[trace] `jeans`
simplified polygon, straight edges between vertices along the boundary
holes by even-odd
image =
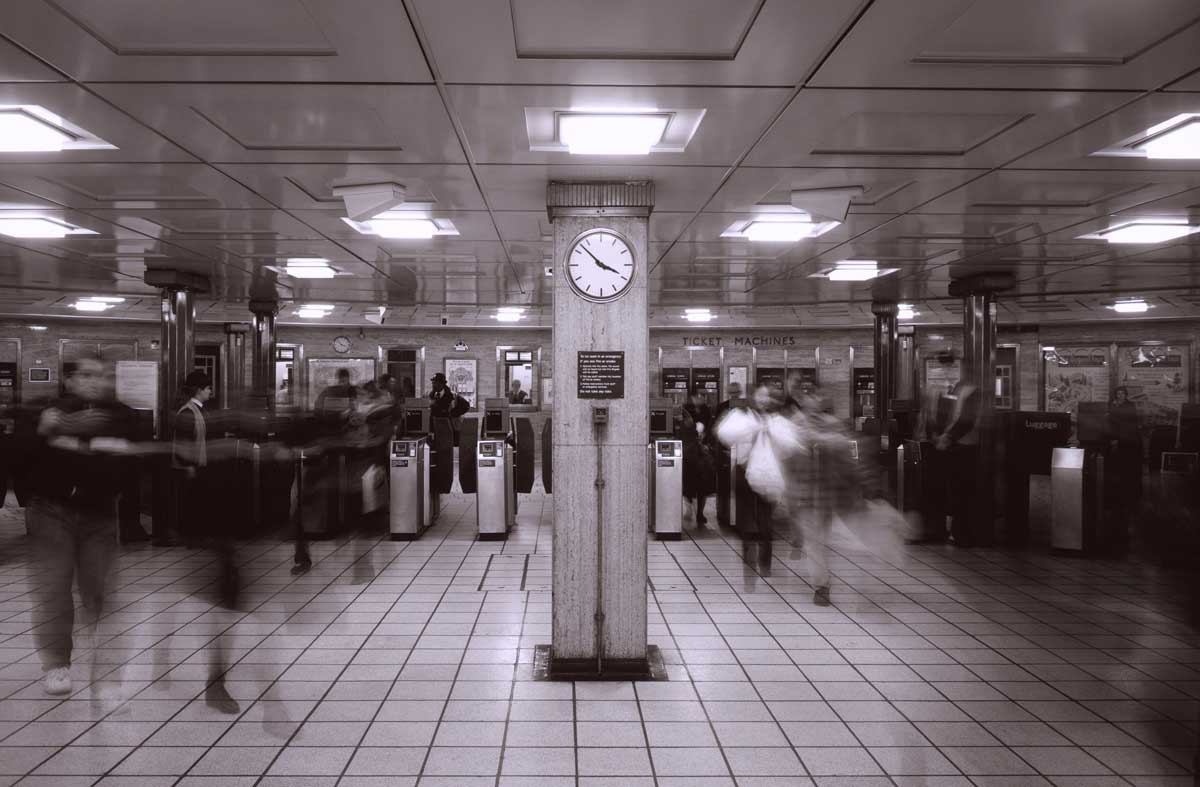
[[[93,630],[102,614],[112,566],[117,549],[118,528],[115,505],[110,510],[85,510],[60,502],[34,497],[28,510],[28,520],[37,574],[35,596],[37,603],[34,613],[34,640],[45,670],[70,666],[73,646],[72,636],[75,620],[75,607],[72,589],[77,580],[82,602],[84,627]]]

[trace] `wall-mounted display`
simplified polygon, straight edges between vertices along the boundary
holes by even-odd
[[[477,361],[473,358],[445,358],[443,370],[447,380],[447,385],[452,391],[466,399],[474,410],[477,405]]]
[[[871,368],[854,368],[853,373],[854,396],[852,416],[857,419],[875,417],[876,413],[875,369]]]
[[[692,373],[692,384],[694,389],[700,389],[704,398],[710,407],[715,407],[721,399],[720,372],[719,366],[710,368],[693,368]]]
[[[1183,405],[1188,403],[1190,386],[1189,345],[1141,344],[1137,345],[1119,345],[1117,349],[1117,375],[1116,386],[1125,386],[1129,399],[1135,403],[1143,426],[1176,425]]]
[[[784,390],[785,376],[785,371],[783,367],[759,367],[756,369],[755,382],[755,388],[765,385],[781,391]]]
[[[47,383],[52,382],[51,375],[51,369],[43,367],[36,367],[28,369],[28,381],[32,383]]]
[[[372,358],[342,358],[312,358],[307,360],[307,408],[312,411],[321,392],[329,386],[336,384],[337,373],[341,368],[349,371],[351,385],[360,386],[376,377],[376,360]]]
[[[1043,349],[1043,368],[1045,411],[1076,414],[1079,402],[1108,402],[1110,395],[1110,347],[1097,345],[1061,346]]]

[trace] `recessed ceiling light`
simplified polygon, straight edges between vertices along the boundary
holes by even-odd
[[[1200,117],[1187,114],[1181,122],[1175,123],[1168,128],[1153,134],[1138,144],[1134,145],[1134,149],[1144,153],[1148,159],[1200,159]]]
[[[70,305],[76,310],[86,312],[102,312],[112,308],[111,304],[99,301],[89,300],[80,300]]]
[[[651,148],[661,142],[670,120],[670,115],[662,113],[563,113],[558,116],[558,141],[567,146],[569,154],[584,155],[648,155]]]
[[[840,225],[839,221],[815,221],[809,216],[803,214],[804,218],[758,218],[747,221],[739,221],[729,227],[720,237],[744,238],[754,242],[796,242],[803,239],[818,237]]]
[[[72,135],[22,108],[9,108],[0,110],[0,152],[62,152],[64,145],[76,139]]]
[[[47,326],[41,325],[28,325],[29,330],[34,331],[44,331],[48,330]]]
[[[333,278],[337,272],[329,265],[329,260],[322,258],[288,258],[285,269],[286,274],[295,278],[314,279],[326,279]]]
[[[5,217],[0,219],[0,233],[9,237],[33,239],[60,239],[69,235],[98,234],[93,231],[80,228],[58,220],[45,217]]]
[[[1183,221],[1146,220],[1130,222],[1101,231],[1095,235],[1111,243],[1148,244],[1159,243],[1179,238],[1200,231],[1200,227],[1190,225]]]
[[[60,152],[66,150],[116,150],[114,146],[41,106],[5,104],[0,106],[0,152]]]
[[[1150,307],[1148,303],[1141,299],[1126,299],[1114,303],[1110,308],[1119,313],[1145,313]]]
[[[452,221],[448,219],[433,219],[421,216],[399,216],[389,213],[385,213],[365,221],[356,221],[346,218],[342,220],[361,234],[373,235],[389,239],[428,239],[438,236],[455,236],[459,234]]]

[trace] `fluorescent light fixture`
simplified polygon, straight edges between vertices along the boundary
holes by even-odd
[[[838,263],[836,267],[828,273],[827,278],[832,281],[865,281],[876,278],[880,273],[876,261],[869,261],[847,260]]]
[[[331,304],[304,304],[301,308],[306,309],[330,312],[337,308]]]
[[[0,152],[61,152],[66,144],[75,140],[72,135],[22,108],[9,108],[0,110]]]
[[[107,310],[113,306],[107,303],[89,300],[79,300],[70,306],[78,311],[89,312],[102,312]]]
[[[1056,351],[1056,347],[1054,346],[1043,346],[1042,348],[1043,352],[1054,352]]]
[[[125,302],[125,298],[114,296],[86,296],[80,300],[112,304]]]
[[[911,304],[898,304],[898,308],[897,315],[898,319],[907,320],[911,320],[920,313],[916,312]]]
[[[1147,312],[1150,307],[1143,299],[1128,299],[1115,302],[1110,308],[1116,312],[1126,314]]]
[[[372,219],[366,222],[373,232],[383,238],[396,239],[428,239],[434,236],[438,228],[432,220],[426,219]]]
[[[811,222],[785,221],[753,221],[743,231],[746,238],[756,242],[795,242],[805,238],[812,237],[815,224]]]
[[[92,231],[80,228],[58,220],[45,217],[2,217],[0,221],[0,233],[9,237],[35,239],[57,239],[76,234],[98,234]]]
[[[322,319],[329,315],[329,312],[323,310],[302,308],[298,310],[295,314],[299,317],[306,319]]]
[[[1190,226],[1185,221],[1147,220],[1130,222],[1096,233],[1099,237],[1111,243],[1146,244],[1155,244],[1183,237],[1200,230],[1200,227]]]
[[[567,146],[569,154],[580,155],[648,155],[651,148],[661,142],[670,120],[670,115],[661,113],[610,114],[606,113],[563,113],[558,116],[558,141]]]
[[[333,279],[337,272],[329,265],[328,259],[318,258],[288,258],[285,270],[286,274],[295,278],[312,279]]]
[[[702,322],[709,322],[714,319],[714,315],[708,312],[688,312],[684,314],[684,318],[689,322],[699,323]]]
[[[1188,115],[1185,120],[1150,136],[1133,148],[1144,153],[1148,159],[1200,159],[1200,117]]]
[[[498,312],[494,317],[497,321],[513,323],[518,322],[523,319],[523,315],[521,313],[511,312]]]
[[[28,325],[29,330],[34,331],[44,331],[48,330],[48,327],[43,325]]]

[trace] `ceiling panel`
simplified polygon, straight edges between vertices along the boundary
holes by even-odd
[[[200,2],[149,0],[8,0],[0,6],[0,29],[40,57],[79,81],[428,82],[431,77],[401,3],[352,0],[215,0]]]
[[[969,169],[936,171],[922,170],[842,168],[780,168],[742,167],[735,172],[717,193],[707,208],[712,211],[731,212],[790,212],[792,192],[840,188],[861,188],[861,195],[852,198],[849,209],[854,213],[896,213],[910,210],[972,178],[982,175],[986,171]]]
[[[485,204],[469,168],[463,164],[423,165],[415,164],[322,164],[308,163],[296,164],[275,163],[271,164],[223,164],[220,170],[283,209],[345,211],[344,200],[334,195],[333,190],[340,186],[386,183],[394,183],[405,186],[407,203],[431,203],[435,213],[441,210],[485,210]]]
[[[580,162],[593,165],[731,165],[752,142],[790,92],[784,89],[752,88],[686,88],[672,87],[452,85],[448,88],[453,106],[460,117],[476,160],[481,164],[573,164]],[[661,110],[704,110],[704,117],[684,153],[658,152],[645,156],[572,156],[565,152],[531,151],[526,125],[525,108],[613,110],[621,108],[653,108]]]
[[[856,0],[664,0],[655,3],[621,0],[600,4],[576,0],[415,0],[414,5],[444,79],[451,83],[612,85],[793,85],[800,82],[862,5]],[[596,17],[622,22],[596,24]]]
[[[1089,171],[1060,171],[1003,170],[990,173],[920,207],[921,213],[967,213],[1004,211],[1037,214],[1107,215],[1178,195],[1200,186],[1200,174],[1192,172],[1120,173]]]
[[[1200,28],[1195,0],[1052,0],[877,0],[816,74],[810,85],[832,87],[870,86],[874,87],[998,88],[1078,90],[1142,90],[1158,88],[1200,67]]]
[[[355,163],[392,162],[458,163],[465,159],[435,87],[412,85],[362,85],[349,88],[332,85],[295,85],[285,91],[270,85],[228,84],[102,85],[96,91],[146,124],[161,131],[209,162],[325,161]]]
[[[0,161],[0,182],[61,205],[81,210],[119,208],[224,209],[264,209],[271,205],[250,191],[206,164],[169,164],[147,163],[131,164],[41,163],[35,164]]]
[[[989,168],[999,166],[1042,145],[1128,100],[1125,94],[1009,91],[821,90],[803,89],[747,159],[747,164],[755,166],[884,167],[928,167]]]

